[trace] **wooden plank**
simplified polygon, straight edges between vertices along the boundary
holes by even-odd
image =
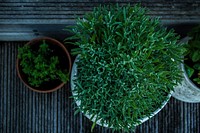
[[[28,41],[34,38],[43,36],[47,36],[55,38],[62,41],[63,40],[68,36],[72,35],[68,32],[63,30],[67,25],[63,24],[65,25],[59,24],[61,25],[47,24],[43,24],[35,25],[31,24],[17,25],[1,25],[0,23],[0,41]],[[169,29],[174,28],[178,34],[182,35],[180,36],[185,36],[188,31],[194,26],[197,24],[198,24],[198,22],[190,20],[183,20],[177,21],[170,20],[163,22],[163,24],[165,27],[171,28]]]
[[[63,133],[89,133],[92,125],[92,122],[89,120],[81,113],[75,116],[74,113],[74,108],[77,104],[73,104],[73,99],[69,98],[72,94],[68,84],[62,88],[55,92],[48,94],[44,94],[36,93],[30,90],[26,87],[23,84],[19,79],[16,74],[15,62],[17,57],[17,51],[18,47],[23,45],[27,42],[1,42],[0,45],[0,133],[13,132],[17,133],[40,132],[50,133],[54,132]],[[199,128],[200,121],[200,108],[199,103],[192,104],[188,103],[184,103],[173,98],[171,98],[169,102],[156,116],[152,118],[148,121],[142,124],[136,128],[136,133],[181,133],[185,132],[190,133],[200,133],[200,126]],[[112,133],[111,129],[101,127],[97,125],[94,130],[95,133]],[[192,25],[185,26],[184,30],[182,29],[183,25],[179,25],[175,30],[179,29],[179,32],[184,32],[188,30]],[[115,133],[123,133],[121,130]],[[72,48],[68,45],[69,50]],[[72,57],[73,61],[74,59],[73,55]]]
[[[125,5],[130,2],[131,6],[137,3],[141,3],[142,6],[147,7],[151,11],[149,15],[160,17],[167,21],[170,17],[173,21],[177,21],[181,19],[183,20],[187,19],[188,20],[192,19],[196,21],[200,22],[200,0],[182,1],[178,0],[168,1],[160,0],[148,1],[148,0],[128,1],[117,0],[111,1],[103,1],[97,0],[93,1],[87,0],[88,1],[74,0],[65,1],[63,0],[57,1],[56,5],[54,1],[28,1],[24,0],[20,1],[14,0],[3,2],[0,3],[0,24],[24,24],[26,21],[29,24],[41,24],[41,22],[45,24],[65,24],[69,22],[68,20],[75,19],[78,17],[82,17],[86,12],[93,10],[93,8],[101,4],[118,3],[121,5]],[[53,19],[53,21],[50,20]]]
[[[82,18],[85,13],[92,11],[94,7],[98,6],[101,4],[113,4],[118,3],[121,5],[125,5],[129,3],[133,5],[140,2],[142,6],[146,7],[151,11],[147,14],[153,17],[158,17],[161,19],[162,23],[168,25],[172,24],[195,23],[200,23],[200,0],[187,0],[183,1],[179,0],[168,1],[164,0],[151,0],[153,1],[145,0],[139,0],[133,1],[129,0],[125,1],[121,0],[85,0],[32,0],[33,1],[25,0],[2,0],[0,4],[0,40],[8,41],[9,40],[29,40],[35,37],[42,36],[49,36],[56,37],[61,36],[58,38],[63,39],[67,32],[63,32],[61,27],[65,27],[66,25],[70,25],[75,24],[75,22],[78,17]]]
[[[66,25],[33,25],[29,25],[25,24],[27,25],[0,25],[0,40],[3,41],[9,41],[13,40],[18,41],[27,41],[34,38],[43,36],[47,36],[59,39],[60,40],[62,40],[70,34],[62,29],[64,29]]]

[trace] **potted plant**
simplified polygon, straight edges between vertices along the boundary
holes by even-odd
[[[74,49],[74,53],[78,55],[73,66],[71,76],[71,85],[73,97],[77,105],[77,112],[82,112],[90,119],[94,122],[92,129],[96,123],[97,124],[115,129],[128,131],[134,129],[135,126],[147,120],[154,115],[159,112],[162,107],[166,104],[170,97],[174,86],[181,81],[181,72],[178,66],[180,63],[182,52],[182,46],[177,45],[178,36],[171,30],[167,31],[167,29],[162,27],[159,20],[146,15],[147,10],[139,5],[132,6],[128,5],[123,7],[117,6],[102,6],[95,8],[93,12],[86,14],[84,18],[77,21],[77,25],[72,30],[75,36],[71,38],[78,38],[78,41],[74,43],[79,47]]]
[[[67,50],[64,46],[63,44],[56,40],[48,37],[40,37],[42,38],[37,38],[32,40],[22,47],[18,49],[17,68],[17,73],[19,77],[26,86],[33,90],[37,92],[51,92],[56,90],[61,87],[68,81],[71,68],[71,59],[69,54]]]
[[[191,102],[195,103],[196,102],[200,102],[200,25],[196,26],[188,33],[188,36],[183,39],[182,42],[185,43],[184,61],[185,62],[181,64],[181,68],[184,73],[183,74],[183,79],[181,83],[176,87],[174,91],[173,96],[178,99],[185,102]]]

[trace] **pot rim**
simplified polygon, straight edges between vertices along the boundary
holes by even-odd
[[[185,67],[183,63],[181,63],[181,68],[183,72],[183,75],[186,80],[191,87],[197,91],[200,91],[200,88],[196,86],[194,82],[189,78],[186,72]]]
[[[57,40],[50,37],[37,37],[39,38],[35,38],[31,40],[27,43],[24,45],[34,45],[34,42],[37,42],[41,40],[48,40],[54,44],[62,48],[66,55],[68,59],[69,66],[67,67],[69,67],[68,72],[69,70],[69,74],[70,76],[71,68],[71,59],[70,55],[68,51],[62,43]],[[41,93],[49,93],[57,90],[63,86],[64,86],[65,83],[63,82],[59,84],[59,85],[52,89],[46,90],[41,90],[35,89],[35,88],[30,86],[29,84],[25,82],[21,75],[21,74],[19,70],[19,63],[20,65],[19,61],[20,63],[18,56],[17,59],[16,64],[17,74],[20,79],[25,85],[26,86],[33,91]]]

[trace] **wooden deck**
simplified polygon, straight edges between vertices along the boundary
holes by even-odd
[[[84,13],[91,11],[92,9],[100,4],[118,3],[122,5],[129,3],[132,4],[141,3],[141,5],[150,9],[149,15],[153,17],[160,17],[164,25],[170,28],[174,28],[178,34],[184,37],[189,29],[196,24],[200,22],[200,0],[151,0],[135,0],[133,3],[132,0],[58,0],[1,0],[0,5],[0,133],[90,133],[92,122],[80,113],[81,114],[74,115],[76,104],[73,104],[73,99],[70,98],[71,92],[69,84],[55,92],[47,94],[42,94],[34,92],[25,87],[17,76],[15,66],[18,47],[24,45],[26,41],[39,36],[48,36],[56,38],[62,42],[67,35],[67,33],[61,30],[67,25],[74,25],[76,17],[82,17]],[[171,98],[168,104],[154,117],[148,121],[140,125],[136,129],[136,133],[200,133],[200,104],[198,103],[193,104],[181,102],[173,98]],[[96,126],[93,133],[112,133],[111,129]],[[71,45],[67,47],[71,50]]]
[[[84,14],[93,10],[93,8],[100,5],[109,4],[113,4],[118,3],[121,5],[125,5],[129,3],[132,5],[140,3],[144,7],[148,8],[150,10],[149,14],[153,17],[158,17],[162,20],[163,24],[169,25],[174,24],[200,23],[200,0],[150,0],[102,0],[1,0],[0,5],[0,39],[5,41],[10,40],[14,41],[19,40],[29,40],[32,38],[40,36],[50,36],[56,38],[62,38],[66,33],[62,30],[65,26],[70,24],[74,24],[77,17],[83,17]]]
[[[62,88],[55,92],[47,94],[43,94],[37,93],[32,91],[26,87],[24,85],[16,75],[16,64],[17,48],[25,44],[25,42],[0,42],[0,74],[1,72],[0,81],[0,133],[89,133],[93,122],[90,121],[84,116],[82,114],[74,115],[74,109],[75,105],[70,97],[72,95],[68,84]],[[163,110],[154,117],[136,128],[136,133],[200,133],[200,104],[195,104],[185,103],[177,100],[172,97],[169,102],[164,108]],[[111,133],[112,130],[98,126],[96,126],[94,132],[95,133]]]

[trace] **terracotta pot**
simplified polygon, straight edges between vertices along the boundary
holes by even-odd
[[[63,44],[56,40],[48,37],[42,37],[34,39],[30,41],[25,45],[30,45],[32,47],[37,47],[41,44],[44,39],[48,45],[56,47],[59,51],[58,53],[62,53],[63,56],[61,61],[59,62],[61,63],[63,68],[67,69],[70,74],[71,70],[71,59],[70,55],[68,51]],[[34,87],[29,84],[28,81],[27,77],[23,72],[20,65],[20,60],[18,57],[17,60],[16,65],[17,73],[22,82],[29,88],[34,91],[42,93],[47,93],[55,91],[63,86],[65,83],[60,81],[58,82],[53,82],[49,84],[46,84],[49,86],[42,88],[42,89],[38,87]]]

